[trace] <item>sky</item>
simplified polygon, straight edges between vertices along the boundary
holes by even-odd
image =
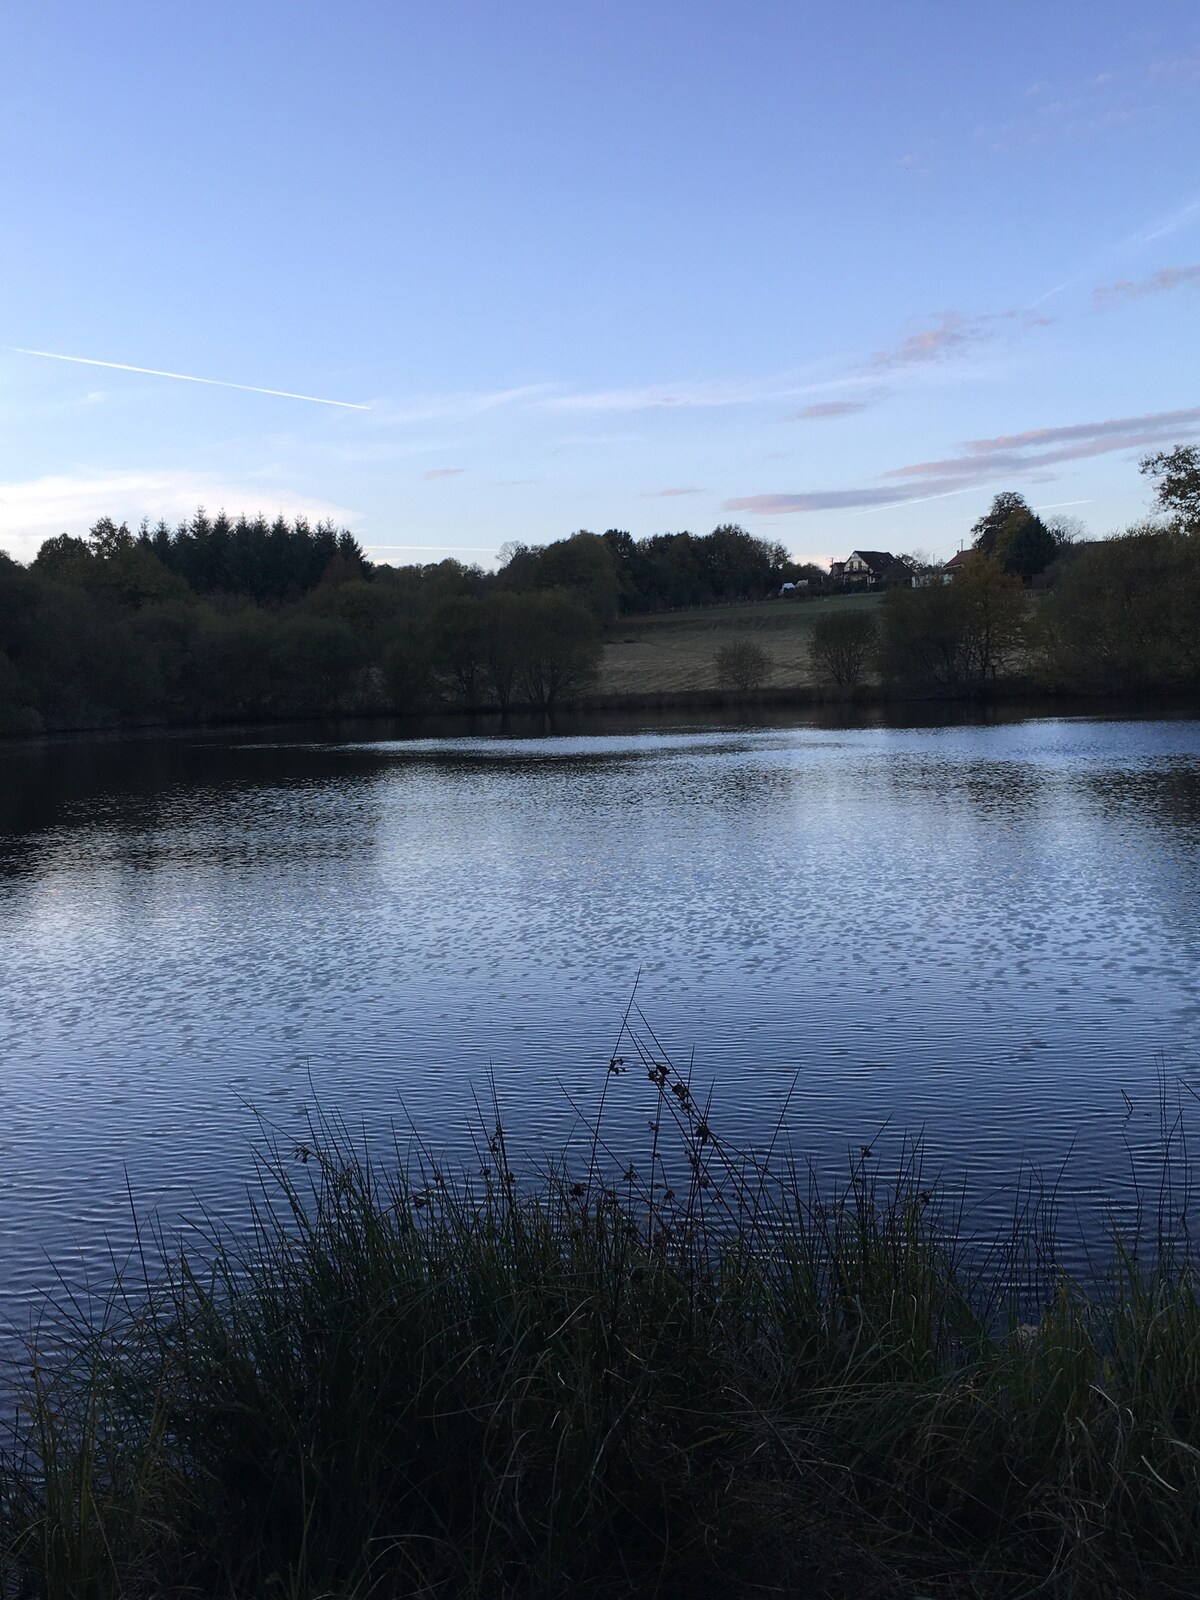
[[[1200,436],[1200,14],[1196,0],[919,0],[354,0],[0,1],[0,549],[28,561],[46,536],[82,532],[100,516],[178,520],[195,509],[329,516],[352,529],[375,560],[493,562],[505,542],[545,543],[580,528],[704,532],[728,520],[821,562],[861,548],[952,554],[996,492],[1013,489],[1103,535],[1147,515],[1151,500],[1139,457]]]

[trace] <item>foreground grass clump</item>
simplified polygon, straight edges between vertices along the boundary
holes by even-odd
[[[976,1278],[914,1157],[889,1184],[871,1180],[866,1150],[836,1197],[822,1197],[793,1168],[742,1158],[721,1143],[690,1085],[650,1042],[633,1045],[655,1117],[640,1166],[613,1162],[598,1125],[580,1177],[563,1167],[531,1185],[515,1181],[498,1120],[470,1180],[379,1171],[337,1133],[271,1162],[251,1233],[216,1239],[204,1261],[162,1255],[98,1317],[33,1352],[0,1488],[6,1593],[55,1597],[226,1596],[481,1597],[764,1595],[896,1597],[1191,1596],[1200,1566],[1200,1306],[1190,1269],[1165,1252],[1147,1267],[1118,1252],[1107,1289],[1087,1295],[1058,1274],[1033,1321],[1004,1290],[1035,1258],[1020,1236]]]

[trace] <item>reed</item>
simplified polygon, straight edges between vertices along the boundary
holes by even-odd
[[[449,1174],[428,1153],[381,1165],[329,1120],[302,1147],[266,1150],[247,1230],[214,1232],[190,1250],[152,1239],[103,1305],[70,1308],[30,1351],[0,1473],[5,1594],[75,1600],[149,1596],[487,1597],[760,1595],[1145,1597],[1193,1594],[1200,1563],[1200,1295],[1186,1246],[1120,1247],[1086,1286],[1063,1273],[1047,1240],[1045,1207],[1025,1208],[990,1255],[972,1247],[953,1199],[926,1181],[915,1145],[886,1180],[863,1150],[833,1194],[774,1148],[753,1158],[730,1147],[635,1010],[610,1065],[605,1094],[581,1162],[519,1176],[500,1115],[489,1109],[472,1172]],[[634,1156],[608,1148],[604,1106],[640,1079],[651,1111],[646,1146]]]

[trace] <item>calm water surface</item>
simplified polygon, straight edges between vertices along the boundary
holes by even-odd
[[[104,1273],[104,1240],[129,1237],[127,1187],[166,1214],[241,1215],[257,1117],[290,1140],[318,1101],[376,1137],[406,1116],[435,1147],[462,1150],[490,1064],[510,1123],[526,1143],[554,1149],[602,1084],[616,1029],[639,971],[638,999],[667,1048],[714,1084],[723,1129],[744,1142],[765,1141],[794,1083],[787,1138],[819,1166],[844,1168],[847,1147],[922,1129],[931,1164],[969,1180],[982,1208],[1005,1211],[1020,1162],[1067,1163],[1067,1188],[1086,1197],[1116,1192],[1157,1126],[1158,1083],[1186,1105],[1200,1077],[1200,722],[1060,720],[933,728],[710,727],[522,738],[473,737],[345,743],[269,736],[0,747],[0,1316],[18,1316],[55,1274]],[[644,1140],[649,1086],[632,1074],[612,1083],[613,1134]]]

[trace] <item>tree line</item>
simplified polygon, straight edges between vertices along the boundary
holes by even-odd
[[[429,710],[438,707],[550,710],[595,680],[605,628],[623,613],[767,598],[785,581],[819,583],[827,574],[791,563],[784,548],[727,524],[702,537],[684,532],[637,540],[622,530],[582,531],[543,547],[509,545],[497,573],[454,561],[397,567],[371,564],[350,532],[327,524],[197,514],[177,527],[131,528],[101,517],[84,539],[63,535],[46,541],[29,567],[0,555],[0,732],[123,724]],[[988,687],[1015,673],[1054,689],[1172,689],[1200,683],[1200,448],[1182,445],[1141,463],[1154,484],[1159,518],[1104,541],[1081,543],[1038,517],[1018,494],[1002,494],[973,529],[973,551],[949,584],[914,557],[904,567],[917,583],[890,588],[880,609],[818,615],[812,631],[813,659],[830,683],[851,688],[872,671],[898,686],[954,692]],[[742,658],[721,668],[734,688],[754,688],[755,661]],[[1039,573],[1049,590],[1032,605],[1025,584]]]
[[[19,733],[55,728],[383,712],[416,713],[447,705],[552,708],[591,678],[601,653],[599,621],[586,597],[557,585],[519,592],[458,561],[397,568],[369,563],[350,533],[323,524],[206,517],[202,511],[179,529],[131,529],[102,517],[84,539],[64,535],[47,541],[27,568],[0,554],[0,732]]]
[[[796,570],[785,550],[727,524],[702,537],[682,532],[637,541],[621,530],[577,533],[543,547],[510,545],[496,573],[455,561],[396,567],[370,563],[354,536],[328,522],[219,516],[200,510],[187,522],[134,529],[103,516],[83,539],[65,534],[46,541],[28,568],[0,555],[0,732],[158,721],[193,721],[380,712],[414,713],[440,707],[549,710],[593,681],[601,653],[603,627],[625,611],[766,597]]]
[[[1017,676],[1046,689],[1088,692],[1167,691],[1200,688],[1200,447],[1182,446],[1144,458],[1140,469],[1153,480],[1159,520],[1141,523],[1103,541],[1073,543],[1044,525],[1019,494],[1001,493],[973,529],[973,549],[948,583],[936,572],[914,586],[889,589],[877,611],[847,610],[816,617],[812,632],[812,658],[821,676],[842,688],[856,687],[872,671],[891,684],[935,691],[982,690]],[[1053,580],[1033,603],[1024,580],[1047,572]]]

